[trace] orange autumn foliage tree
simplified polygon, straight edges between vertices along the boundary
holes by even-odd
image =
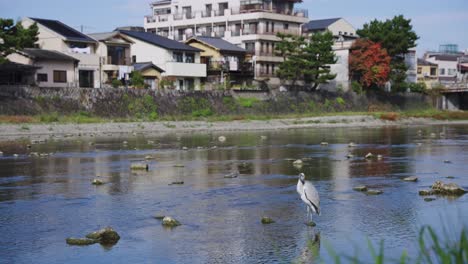
[[[391,69],[390,65],[391,61],[391,57],[388,54],[386,49],[383,49],[380,43],[376,43],[366,39],[359,39],[352,45],[349,61],[351,79],[360,83],[364,88],[381,87],[389,80]]]

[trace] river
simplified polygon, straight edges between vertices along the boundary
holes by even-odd
[[[386,257],[398,259],[405,249],[410,257],[416,256],[419,228],[429,224],[439,231],[458,232],[468,220],[468,195],[455,199],[440,197],[429,203],[417,194],[419,190],[428,188],[436,181],[453,182],[468,188],[468,126],[449,126],[310,129],[246,133],[176,134],[149,138],[141,135],[130,138],[101,136],[85,139],[55,139],[27,148],[25,141],[1,142],[0,149],[4,154],[0,158],[0,263],[292,263],[309,263],[320,259],[327,263],[331,262],[330,249],[340,254],[370,260],[368,240],[376,244],[384,240]],[[313,217],[318,226],[313,228],[305,225],[307,210],[296,192],[297,176],[302,171],[320,192],[322,215]],[[68,246],[65,242],[66,237],[80,237],[105,226],[111,226],[120,233],[121,239],[115,247],[103,247],[98,244],[84,247]],[[164,228],[154,216],[158,214],[170,215],[183,224],[173,229]],[[144,161],[149,154],[150,172],[131,172],[130,163]],[[382,195],[372,196],[352,190],[360,184],[384,191]],[[366,160],[362,158],[369,152],[383,156],[382,160]],[[262,216],[272,217],[277,223],[261,225]],[[30,157],[31,152],[54,153],[46,157]],[[91,181],[98,177],[107,184],[93,187]],[[297,159],[304,159],[303,168],[297,168],[291,164]],[[418,183],[402,181],[407,176],[418,176]],[[225,175],[239,170],[239,178],[227,179]],[[220,135],[226,136],[226,143],[218,140]],[[169,185],[176,181],[183,181],[184,185]],[[350,149],[349,142],[355,142],[358,146]],[[328,142],[329,146],[321,146],[320,142]],[[351,152],[356,157],[346,159]]]

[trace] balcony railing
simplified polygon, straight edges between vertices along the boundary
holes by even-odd
[[[120,57],[106,56],[105,59],[104,64],[107,65],[125,65],[129,66],[132,65],[132,62],[130,57]]]

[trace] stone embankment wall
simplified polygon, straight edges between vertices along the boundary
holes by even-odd
[[[378,94],[358,95],[354,93],[307,92],[292,93],[248,91],[237,92],[231,91],[201,91],[185,92],[169,91],[157,92],[148,90],[128,89],[43,88],[27,86],[0,86],[0,115],[34,115],[55,112],[63,114],[74,113],[82,111],[104,117],[118,117],[141,116],[152,114],[159,117],[164,116],[179,116],[183,115],[204,116],[230,114],[235,115],[286,114],[310,112],[374,111],[389,111],[428,107],[432,102],[427,96],[419,94]]]

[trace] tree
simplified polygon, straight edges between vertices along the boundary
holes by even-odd
[[[136,88],[145,88],[145,81],[143,75],[138,71],[134,71],[130,74],[131,84]]]
[[[312,83],[312,90],[316,90],[320,84],[325,84],[336,78],[336,74],[332,74],[329,65],[334,64],[337,62],[335,54],[332,47],[334,43],[333,34],[330,32],[313,34],[309,39],[303,50],[302,57],[304,61],[304,66],[302,70],[304,75],[304,79],[306,83]]]
[[[37,40],[38,30],[37,24],[35,23],[28,28],[24,28],[20,22],[14,23],[13,19],[4,19],[0,18],[0,63],[7,61],[7,56],[19,50],[26,48],[32,48]]]
[[[388,81],[391,69],[390,65],[391,59],[386,50],[382,48],[380,43],[376,43],[370,40],[364,39],[358,39],[353,45],[350,51],[349,63],[351,79],[360,83],[364,87],[368,89],[372,87],[381,87]]]
[[[276,46],[276,53],[284,59],[277,72],[277,76],[282,79],[290,81],[294,88],[298,80],[304,80],[305,83],[311,84],[311,89],[316,90],[320,84],[328,83],[329,81],[334,79],[336,75],[330,73],[329,65],[336,63],[336,58],[332,48],[333,44],[333,35],[329,32],[312,35],[308,38],[297,36],[280,34],[276,35],[282,40]]]
[[[416,47],[416,43],[419,38],[413,29],[410,19],[406,19],[401,15],[399,16],[395,16],[392,20],[380,21],[376,20],[364,25],[362,29],[358,30],[357,33],[360,37],[368,39],[376,43],[380,43],[384,49],[386,49],[389,55],[392,59],[391,64],[392,72],[391,70],[390,78],[393,84],[397,89],[402,86],[403,86],[406,78],[406,73],[408,69],[404,61],[404,56],[408,53],[409,49]]]

